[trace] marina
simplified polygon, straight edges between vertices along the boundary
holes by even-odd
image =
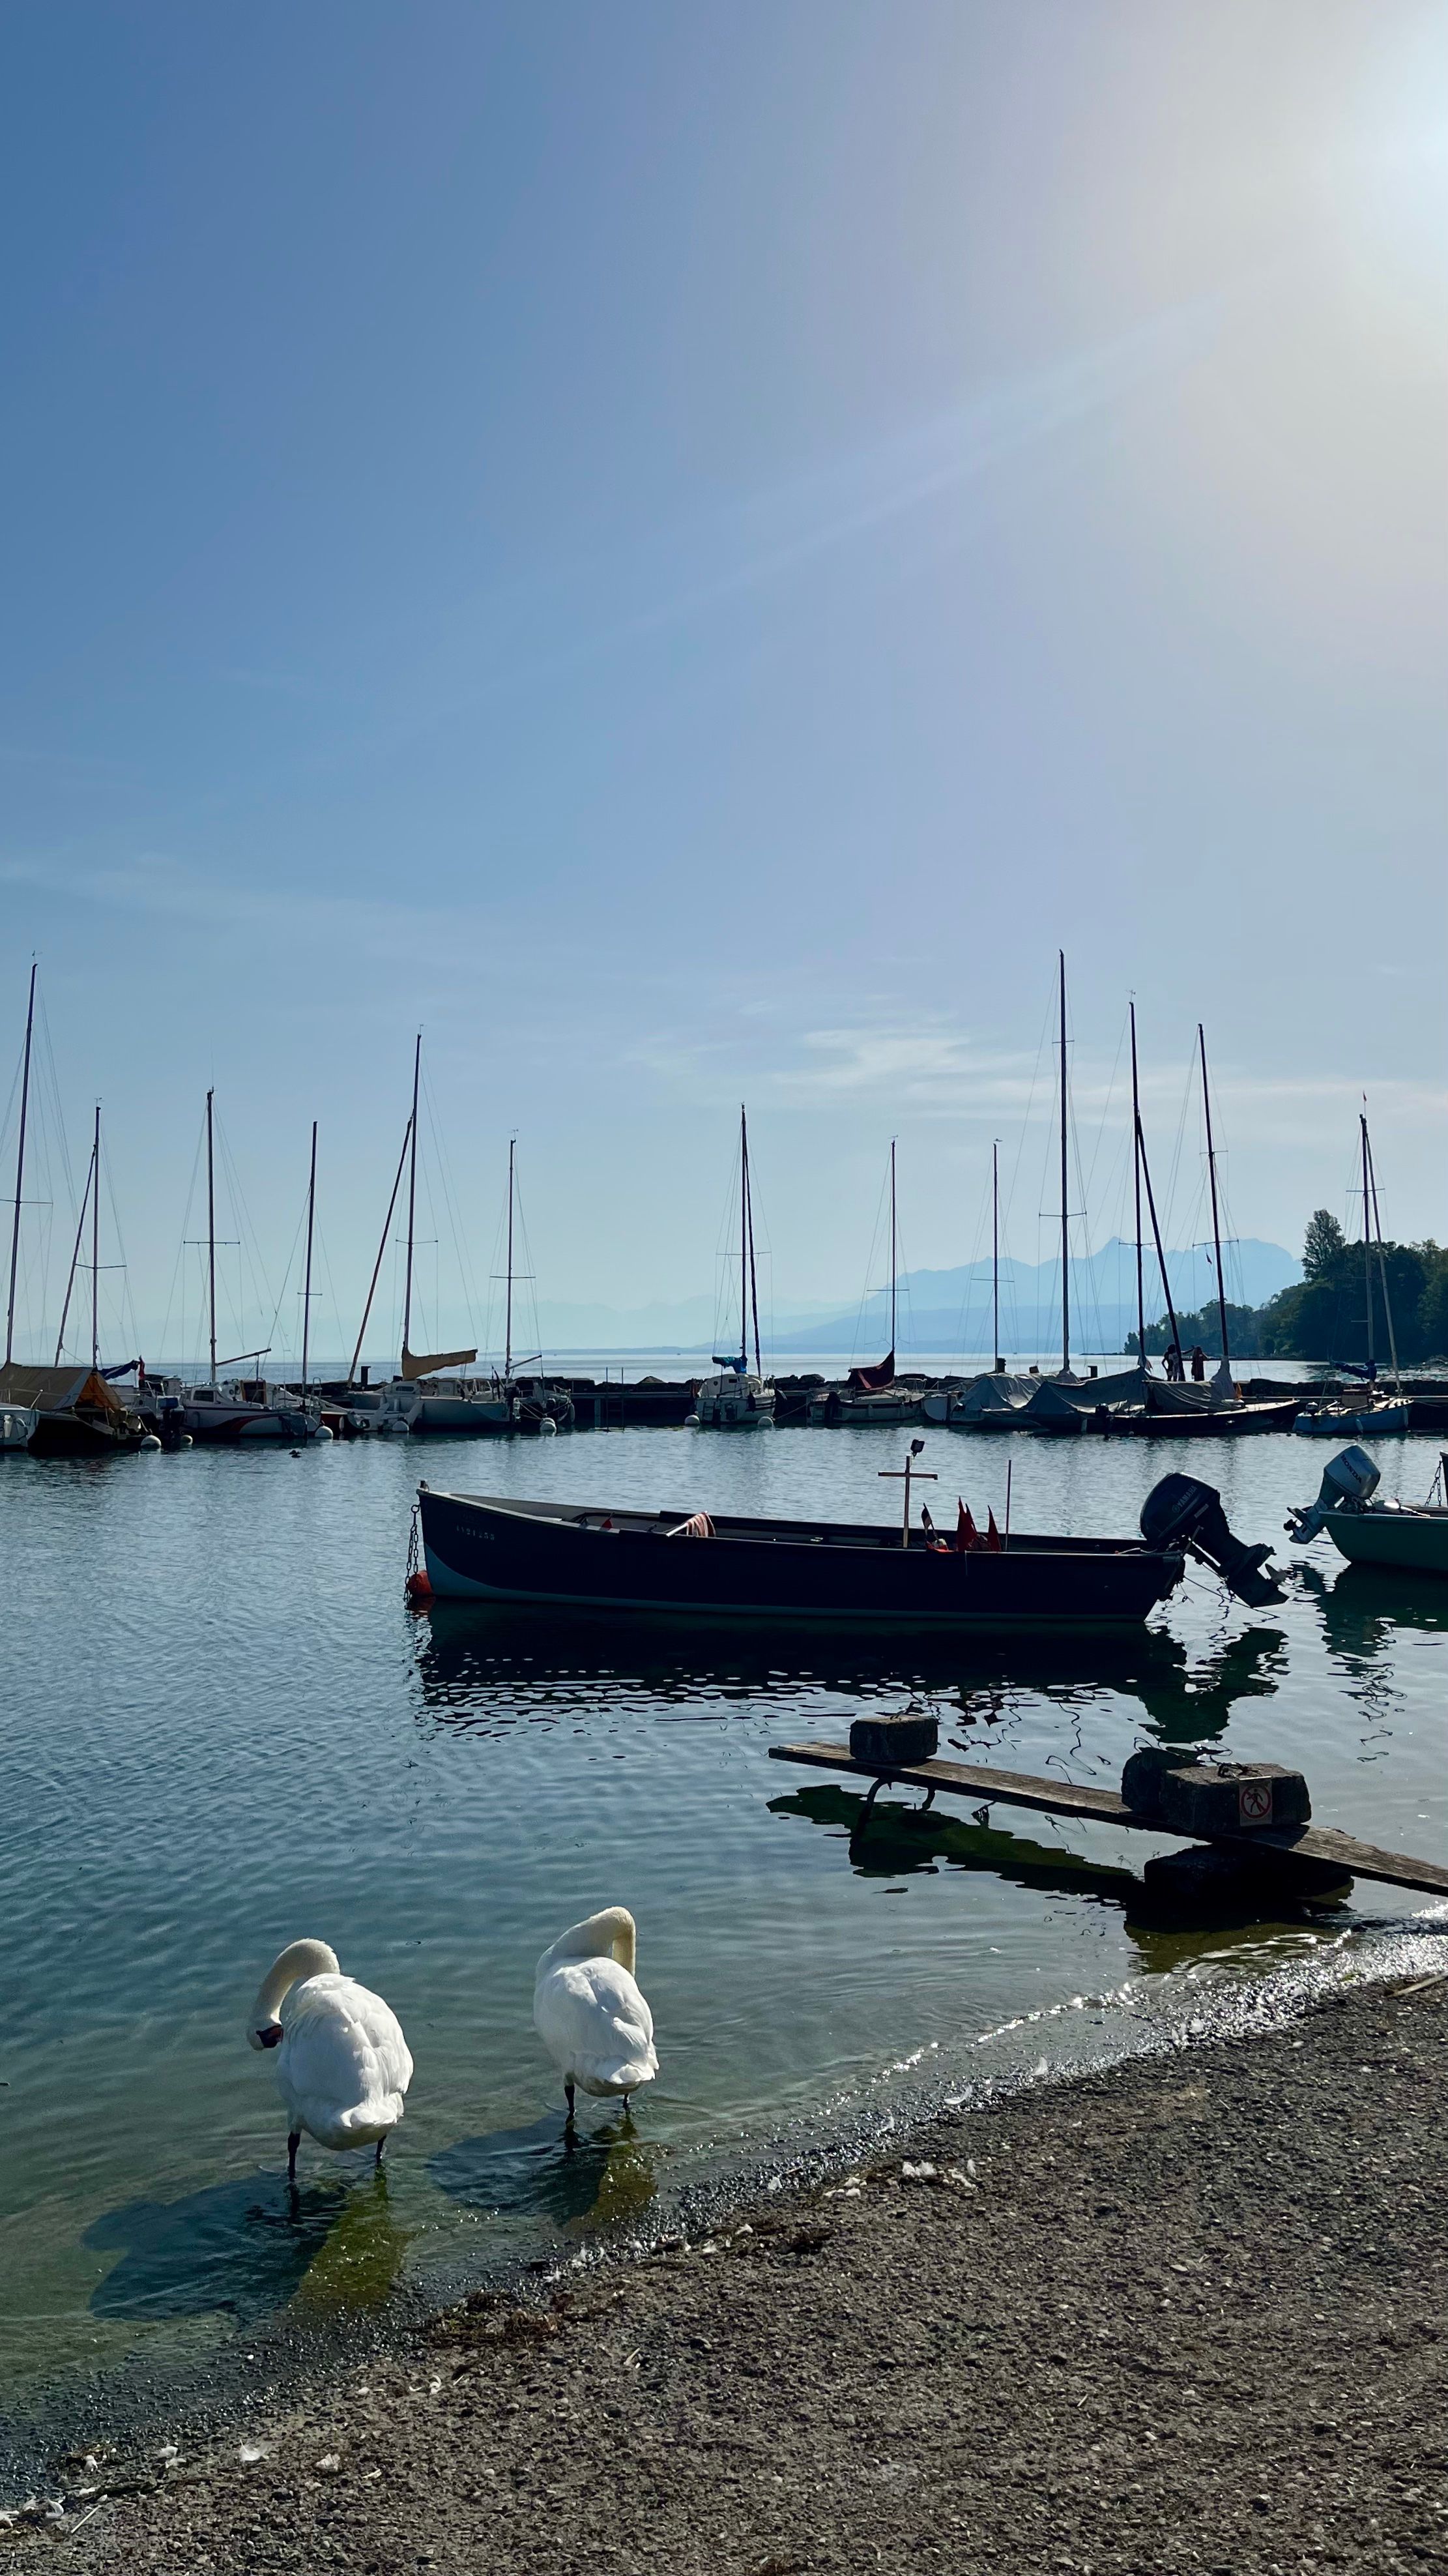
[[[1303,1493],[1301,1443],[1224,1445],[1211,1469],[1231,1527],[1287,1569],[1281,1602],[1250,1610],[1201,1565],[1135,1629],[980,1635],[665,1613],[637,1623],[594,1610],[405,1597],[402,1576],[418,1454],[404,1441],[352,1446],[194,1448],[177,1458],[20,1461],[0,1474],[0,1540],[11,1575],[13,1688],[7,1702],[6,1965],[17,2008],[4,2062],[0,2250],[14,2294],[0,2329],[0,2376],[12,2406],[136,2355],[183,2373],[342,2294],[386,2303],[585,2242],[595,2206],[663,2210],[678,2175],[723,2172],[742,2138],[760,2155],[797,2129],[884,2117],[905,2088],[1022,2068],[1084,2030],[1105,2054],[1133,2044],[1139,2013],[1248,2010],[1261,1982],[1300,1963],[1372,1958],[1378,1925],[1427,1902],[1366,1881],[1328,1914],[1250,1904],[1195,1931],[1146,1902],[1140,1856],[1171,1847],[1113,1815],[971,1814],[908,1820],[924,1789],[888,1786],[861,1824],[867,1781],[771,1764],[771,1747],[842,1742],[854,1717],[924,1706],[940,1721],[942,1760],[1112,1798],[1133,1745],[1160,1742],[1301,1765],[1320,1815],[1385,1849],[1448,1865],[1439,1726],[1448,1590],[1290,1546],[1280,1527]],[[377,2207],[346,2170],[303,2171],[300,2229],[282,2228],[276,2098],[237,2039],[237,2015],[281,1940],[312,1929],[396,2010],[419,2065]],[[825,1440],[713,1441],[679,1426],[497,1447],[488,1481],[506,1499],[653,1515],[661,1493],[725,1519],[882,1524],[880,1473],[901,1466],[899,1427]],[[564,1924],[616,1896],[622,1854],[661,2065],[627,2163],[611,2128],[570,2163],[528,2028],[531,1963]],[[957,1480],[980,1527],[1003,1522],[1012,1455],[1012,1529],[1130,1533],[1168,1458],[1125,1441],[955,1449],[936,1437],[919,1463],[969,1471],[913,1490],[953,1526]],[[77,1628],[56,1619],[56,1569],[84,1554],[90,1612]],[[1438,1450],[1416,1438],[1394,1444],[1393,1484],[1427,1493]],[[463,1484],[476,1444],[442,1434],[426,1451]],[[44,1971],[59,1925],[75,1969],[62,1989]],[[88,1797],[63,1815],[53,1783],[84,1775]],[[647,1541],[657,1553],[707,1555],[707,1543]],[[174,1603],[200,1604],[201,1654]]]

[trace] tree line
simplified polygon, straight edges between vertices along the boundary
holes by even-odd
[[[1362,1243],[1349,1245],[1335,1216],[1321,1208],[1310,1218],[1304,1243],[1303,1280],[1281,1291],[1260,1308],[1227,1304],[1229,1344],[1233,1358],[1285,1357],[1329,1363],[1366,1360],[1370,1311],[1374,1355],[1384,1369],[1390,1357],[1389,1307],[1399,1360],[1416,1365],[1434,1359],[1448,1364],[1448,1252],[1430,1240],[1419,1244],[1383,1243],[1381,1263],[1375,1244],[1365,1269]],[[1220,1351],[1219,1309],[1213,1302],[1194,1313],[1176,1318],[1184,1351],[1198,1344],[1211,1356]],[[1146,1353],[1159,1356],[1171,1347],[1171,1329],[1164,1315],[1145,1335]],[[1133,1331],[1127,1338],[1126,1351],[1135,1354],[1139,1339]]]

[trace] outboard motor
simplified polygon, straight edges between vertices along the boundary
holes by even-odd
[[[1311,1505],[1296,1508],[1283,1525],[1289,1535],[1299,1544],[1307,1543],[1321,1532],[1331,1511],[1364,1505],[1380,1484],[1380,1473],[1363,1449],[1353,1444],[1342,1451],[1326,1465],[1316,1500]]]
[[[1264,1570],[1270,1553],[1268,1545],[1247,1546],[1230,1532],[1217,1490],[1183,1474],[1170,1474],[1158,1482],[1144,1502],[1139,1523],[1143,1538],[1153,1549],[1187,1551],[1219,1573],[1237,1598],[1255,1609],[1285,1598],[1275,1579]]]

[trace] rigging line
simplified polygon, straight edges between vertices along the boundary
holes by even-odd
[[[68,1209],[73,1212],[76,1204],[70,1154],[43,986],[37,986],[37,1016],[41,1041],[40,1056],[43,1087],[47,1081],[55,1119],[60,1166],[65,1181]]]
[[[200,1124],[183,1216],[182,1236],[178,1244],[176,1259],[162,1327],[162,1358],[166,1356],[172,1310],[176,1299],[177,1277],[181,1275],[182,1307],[180,1326],[181,1356],[184,1365],[188,1354],[186,1350],[184,1280],[184,1254],[188,1246],[188,1236],[205,1136],[204,1112]]]
[[[1078,1189],[1083,1225],[1093,1200],[1095,1177],[1108,1120],[1113,1106],[1126,1040],[1128,1021],[1123,1016],[1116,1052],[1108,1082],[1089,1167],[1083,1175],[1081,1168],[1079,1123],[1073,1115],[1072,1128],[1076,1151]],[[1094,1315],[1097,1349],[1104,1350],[1105,1338],[1102,1326],[1100,1283],[1093,1269],[1088,1269],[1086,1295],[1082,1302]],[[1088,1230],[1084,1247],[1089,1262],[1090,1239]]]
[[[876,1265],[876,1255],[882,1232],[888,1233],[886,1214],[889,1197],[889,1159],[882,1179],[872,1228],[866,1272],[858,1308],[850,1358],[857,1359],[863,1346],[865,1310],[873,1293],[870,1284]]]
[[[286,1296],[287,1287],[306,1224],[306,1193],[304,1189],[303,1203],[290,1249],[273,1313],[272,1323],[268,1337],[268,1346],[285,1350],[291,1357],[296,1355],[296,1341],[289,1339],[278,1346],[276,1336],[281,1309]]]
[[[1175,1228],[1176,1196],[1185,1149],[1185,1137],[1188,1114],[1197,1083],[1197,1067],[1189,1057],[1184,1083],[1167,1183],[1166,1210],[1168,1236]],[[1200,1176],[1193,1214],[1200,1205]]]
[[[465,1243],[449,1159],[446,1151],[429,1074],[425,1067],[422,1076],[422,1093],[436,1160],[438,1183],[458,1268],[459,1280],[468,1321],[468,1331],[475,1346],[479,1346],[478,1316],[481,1303],[471,1259]],[[435,1325],[441,1335],[440,1248],[441,1228],[437,1228],[438,1258],[435,1262]],[[429,1207],[435,1227],[438,1221],[429,1185]]]
[[[220,1147],[223,1170],[231,1197],[233,1217],[239,1227],[238,1294],[243,1294],[241,1273],[246,1265],[251,1266],[253,1294],[261,1290],[257,1302],[263,1309],[273,1302],[267,1270],[261,1252],[259,1237],[251,1216],[237,1166],[220,1113],[215,1111],[216,1136]],[[236,1318],[238,1332],[243,1331],[239,1313]]]
[[[1019,1130],[1017,1147],[1001,1218],[1002,1236],[1008,1236],[1026,1140],[1030,1129],[1034,1100],[1039,1082],[1042,1057],[1048,1038],[1054,1013],[1055,997],[1053,992],[1047,1003],[1038,1039],[1038,1046],[1025,1110]],[[1019,1353],[1022,1348],[1017,1284],[1013,1264],[1009,1274],[1010,1312],[1013,1351]],[[1036,1248],[1039,1254],[1039,1219]]]

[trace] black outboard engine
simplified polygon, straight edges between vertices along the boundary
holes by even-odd
[[[1249,1546],[1235,1538],[1227,1523],[1218,1492],[1199,1480],[1177,1473],[1162,1478],[1145,1499],[1139,1523],[1143,1538],[1154,1549],[1189,1552],[1218,1572],[1238,1599],[1255,1608],[1282,1601],[1284,1594],[1265,1566],[1271,1550],[1264,1544]]]

